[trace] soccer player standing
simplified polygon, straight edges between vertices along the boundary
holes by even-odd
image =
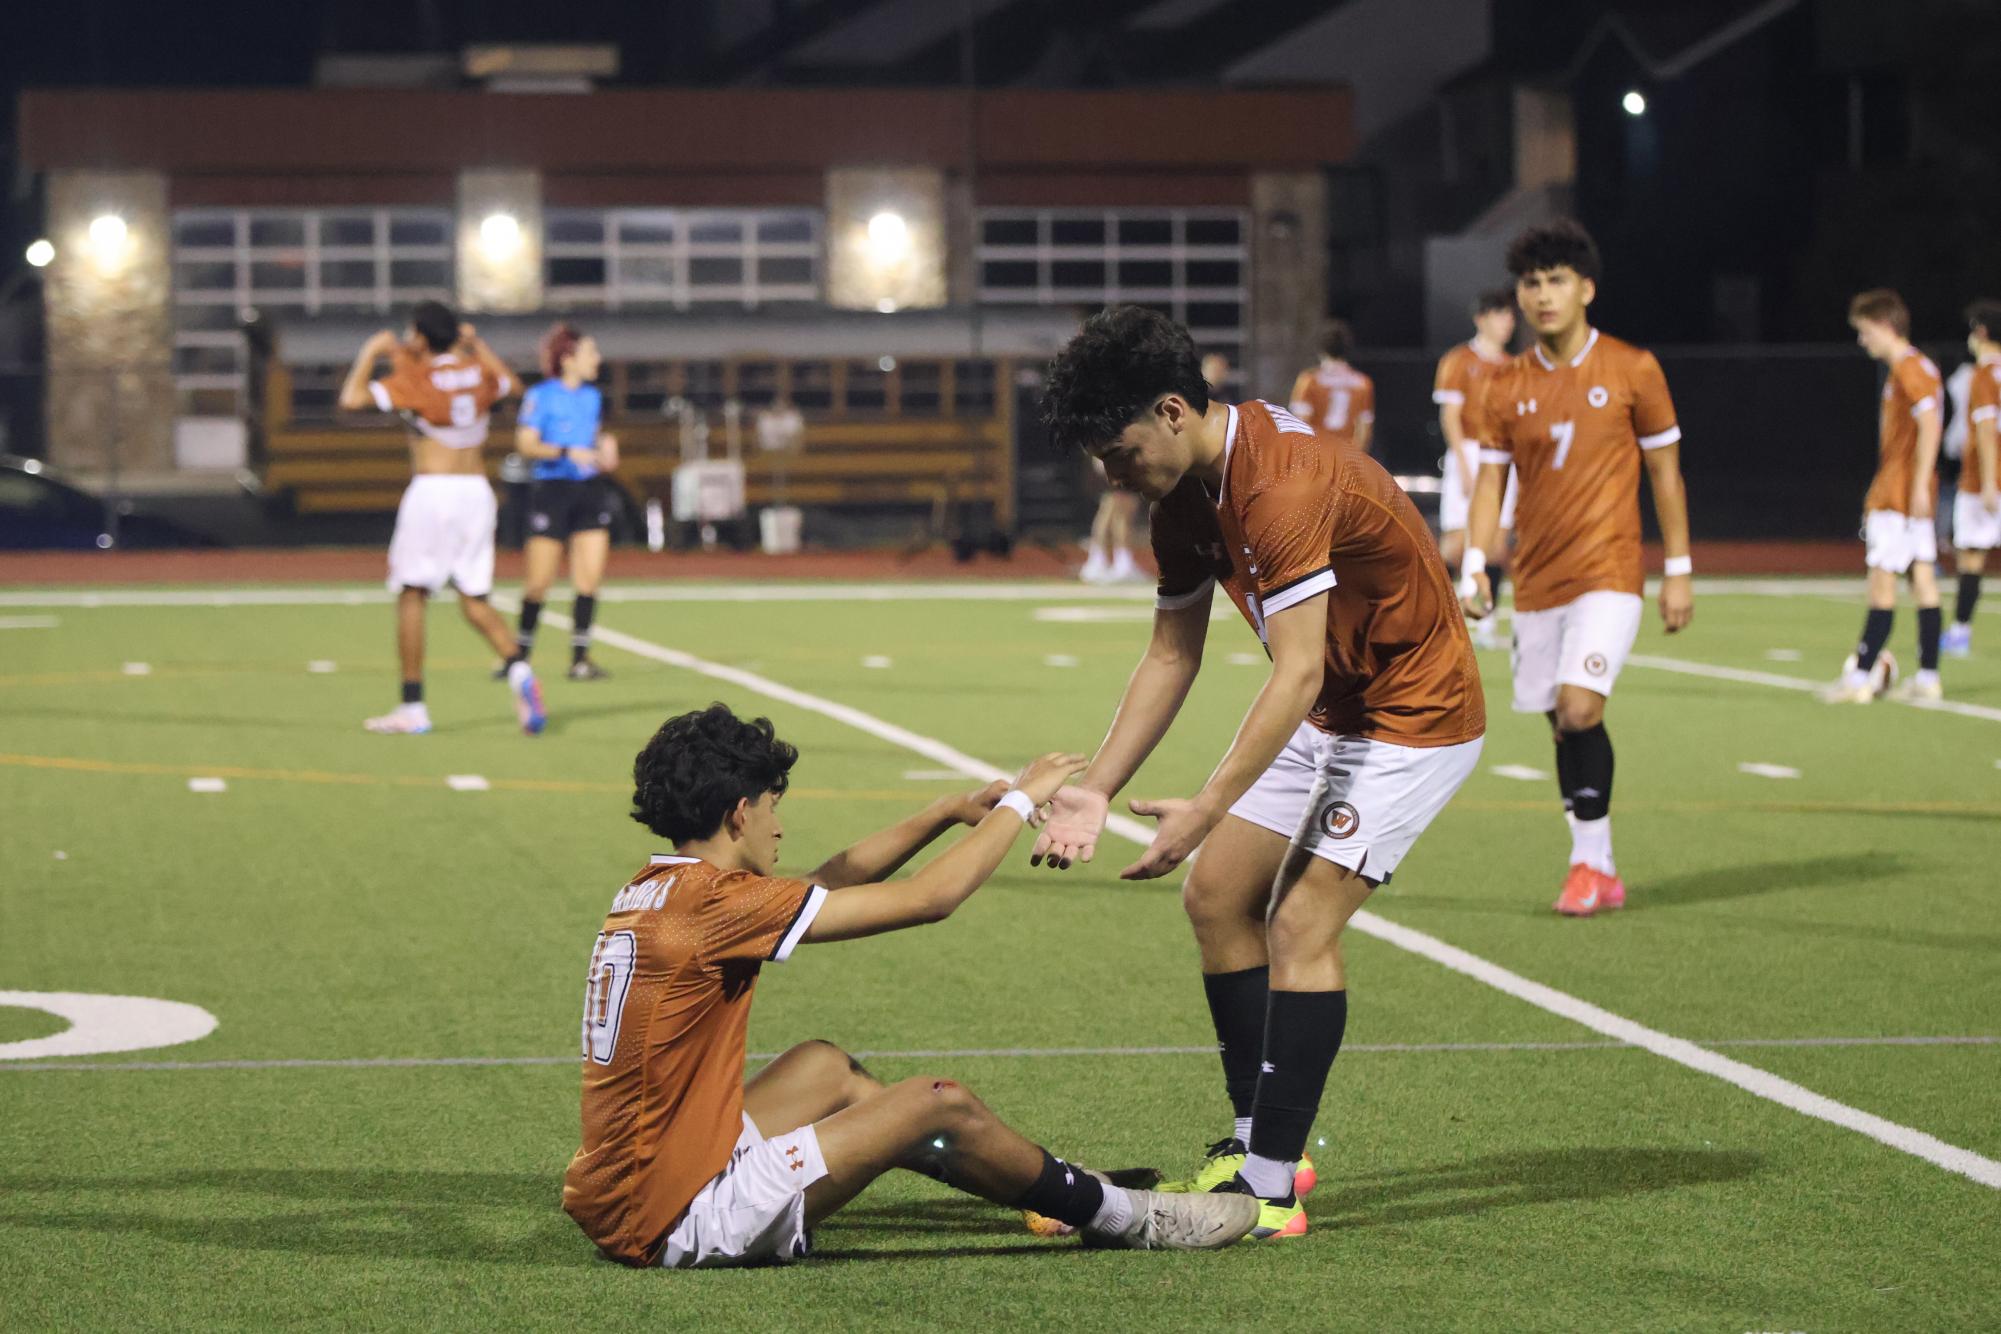
[[[1553,727],[1557,776],[1572,837],[1569,867],[1554,909],[1577,917],[1623,906],[1626,891],[1613,859],[1610,813],[1615,753],[1603,720],[1607,701],[1636,637],[1642,614],[1643,575],[1638,494],[1644,464],[1667,557],[1658,608],[1666,631],[1676,633],[1692,619],[1692,586],[1688,515],[1678,455],[1681,435],[1663,372],[1653,354],[1599,332],[1587,320],[1601,271],[1598,248],[1581,226],[1566,220],[1524,231],[1510,246],[1506,262],[1536,345],[1489,379],[1475,429],[1482,467],[1470,508],[1461,587],[1472,615],[1486,615],[1493,603],[1483,550],[1497,539],[1504,487],[1511,467],[1519,478],[1513,634],[1513,708],[1545,715]]]
[[[1330,319],[1323,324],[1320,335],[1320,363],[1299,372],[1290,399],[1290,412],[1326,435],[1365,454],[1370,452],[1375,414],[1375,391],[1372,379],[1349,364],[1355,342],[1352,330],[1344,320]]]
[[[384,329],[362,347],[339,392],[338,405],[349,412],[373,406],[401,415],[409,425],[413,478],[400,501],[389,553],[389,587],[398,593],[397,624],[403,700],[394,712],[366,721],[373,732],[413,734],[432,730],[423,689],[425,618],[429,598],[449,582],[457,589],[464,618],[506,662],[506,677],[524,732],[539,734],[546,721],[539,684],[488,598],[492,589],[497,505],[482,456],[493,404],[515,391],[514,376],[488,346],[443,303],[426,300],[413,308],[409,333],[402,339]],[[386,357],[392,367],[387,377],[371,379],[375,364]]]
[[[569,323],[559,323],[546,334],[540,350],[545,379],[527,391],[518,417],[515,450],[532,461],[522,602],[517,637],[518,651],[524,658],[531,654],[541,609],[567,548],[574,594],[570,680],[596,680],[608,674],[588,656],[596,601],[608,560],[614,499],[606,474],[618,467],[617,439],[603,430],[602,394],[594,383],[602,361],[596,342]]]
[[[1466,429],[1468,415],[1477,412],[1487,378],[1508,363],[1516,322],[1515,296],[1511,289],[1496,289],[1480,294],[1473,306],[1474,337],[1450,349],[1437,364],[1432,400],[1437,407],[1440,429],[1447,446],[1442,462],[1443,479],[1440,502],[1440,548],[1449,568],[1458,567],[1464,552],[1468,509],[1479,469],[1478,443]],[[1487,566],[1494,599],[1498,603],[1504,553],[1514,526],[1518,488],[1516,474],[1510,469],[1500,520],[1501,534]],[[1492,608],[1474,624],[1474,642],[1482,648],[1495,647],[1497,612]]]
[[[1874,699],[1873,669],[1892,631],[1899,576],[1908,575],[1917,608],[1920,670],[1901,692],[1908,699],[1940,699],[1942,692],[1938,671],[1941,635],[1941,611],[1935,571],[1937,541],[1934,520],[1938,486],[1936,466],[1943,429],[1943,386],[1937,367],[1909,342],[1909,312],[1899,294],[1879,288],[1855,296],[1848,315],[1860,346],[1888,370],[1879,417],[1879,465],[1863,504],[1869,603],[1863,631],[1851,664],[1824,697],[1833,703],[1867,703]]]
[[[668,720],[635,759],[632,817],[673,844],[616,892],[589,959],[582,1018],[582,1143],[564,1178],[562,1205],[606,1257],[628,1265],[685,1268],[784,1262],[809,1254],[811,1229],[886,1172],[907,1167],[999,1204],[1032,1211],[1084,1232],[1088,1243],[1138,1249],[1205,1249],[1229,1244],[1248,1233],[1258,1214],[1252,1201],[1168,1196],[1120,1187],[1105,1176],[1069,1165],[1012,1129],[958,1082],[925,1076],[885,1087],[832,1043],[805,1041],[744,1082],[748,1017],[762,964],[787,960],[798,946],[853,939],[944,920],[996,870],[1032,813],[1083,763],[1079,756],[1044,755],[1008,784],[941,801],[829,858],[806,880],[775,875],[784,830],[777,809],[797,755],[762,718],[746,722],[718,704]],[[958,823],[973,830],[912,878],[881,884],[924,846]]]
[[[1268,652],[1272,671],[1210,779],[1192,799],[1132,802],[1132,811],[1160,821],[1150,846],[1121,876],[1145,880],[1167,874],[1202,848],[1183,887],[1235,1121],[1186,1190],[1250,1193],[1263,1202],[1255,1237],[1305,1234],[1303,1151],[1345,1029],[1348,1007],[1340,938],[1349,918],[1392,872],[1476,766],[1486,723],[1479,674],[1451,579],[1423,517],[1381,465],[1267,402],[1226,405],[1210,399],[1188,332],[1155,312],[1126,305],[1095,316],[1050,365],[1045,411],[1055,440],[1100,457],[1113,483],[1152,500],[1152,545],[1160,571],[1152,637],[1089,769],[1058,795],[1032,859],[1061,869],[1092,857],[1110,805],[1171,726],[1199,671],[1213,593],[1219,582]]]
[[[1997,458],[1997,435],[2001,429],[2001,349],[2001,301],[1977,301],[1967,309],[1969,352],[1976,358],[1968,395],[1968,434],[1953,520],[1957,589],[1954,623],[1943,635],[1942,651],[1964,657],[1971,649],[1971,623],[1978,601],[1988,553],[2001,545],[2001,458]]]

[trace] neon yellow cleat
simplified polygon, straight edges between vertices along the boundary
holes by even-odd
[[[1302,1203],[1295,1199],[1289,1204],[1261,1201],[1259,1220],[1245,1239],[1252,1240],[1283,1239],[1305,1236],[1308,1230],[1308,1221]]]
[[[1234,1179],[1247,1157],[1247,1149],[1241,1140],[1230,1138],[1212,1144],[1206,1149],[1203,1164],[1191,1179],[1160,1184],[1154,1188],[1162,1193],[1206,1193],[1226,1184]],[[1312,1191],[1317,1183],[1317,1171],[1311,1157],[1303,1154],[1295,1170],[1294,1197],[1303,1197]]]

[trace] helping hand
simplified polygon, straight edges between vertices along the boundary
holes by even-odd
[[[1158,819],[1159,823],[1153,841],[1139,860],[1121,871],[1120,878],[1130,880],[1158,878],[1171,872],[1192,854],[1218,821],[1193,801],[1177,799],[1151,801],[1132,801],[1129,806],[1134,814]]]
[[[1013,786],[1028,795],[1038,808],[1051,801],[1067,780],[1087,767],[1088,761],[1085,757],[1075,754],[1051,752],[1042,756],[1025,767],[1014,781]]]
[[[1050,813],[1031,853],[1031,865],[1047,864],[1051,870],[1067,869],[1074,863],[1091,861],[1108,816],[1109,800],[1105,794],[1086,787],[1070,786],[1061,789],[1053,796]]]
[[[981,789],[955,798],[946,799],[953,822],[970,826],[976,825],[995,808],[999,800],[1010,788],[1008,780],[995,780]]]

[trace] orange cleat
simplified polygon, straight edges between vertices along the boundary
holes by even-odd
[[[1603,910],[1617,910],[1624,907],[1626,899],[1626,889],[1621,879],[1615,875],[1606,875],[1599,872],[1602,906]]]
[[[1555,911],[1565,916],[1584,917],[1592,915],[1610,905],[1605,902],[1605,876],[1583,863],[1571,864],[1558,899],[1552,904]]]

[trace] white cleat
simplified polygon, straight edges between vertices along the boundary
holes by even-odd
[[[1928,680],[1919,675],[1906,680],[1887,693],[1888,697],[1900,702],[1917,703],[1938,701],[1943,699],[1942,684],[1937,679]]]
[[[1091,1247],[1133,1249],[1218,1249],[1246,1237],[1259,1221],[1261,1206],[1257,1197],[1235,1193],[1165,1194],[1153,1191],[1131,1190],[1132,1220],[1116,1233],[1085,1229],[1085,1244]]]
[[[1824,702],[1831,704],[1870,704],[1876,699],[1877,693],[1866,680],[1858,682],[1844,679],[1822,690],[1820,697]]]
[[[423,734],[432,731],[432,724],[425,707],[404,705],[388,714],[364,720],[364,727],[370,732],[380,734]]]

